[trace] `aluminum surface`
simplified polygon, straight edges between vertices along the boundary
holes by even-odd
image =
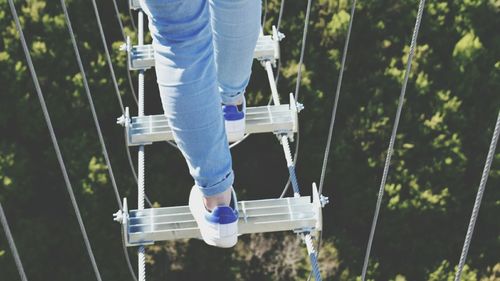
[[[268,232],[285,231],[308,232],[321,230],[322,226],[321,217],[321,202],[316,188],[314,184],[312,196],[293,197],[259,200],[242,201],[238,202],[239,218],[238,226],[239,234],[261,233]],[[180,239],[201,238],[197,224],[189,210],[189,206],[177,206],[175,207],[153,208],[141,210],[130,210],[124,209],[125,214],[123,222],[125,239],[128,246],[151,244],[157,241],[162,241]]]

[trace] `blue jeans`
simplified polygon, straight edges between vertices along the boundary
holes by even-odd
[[[155,52],[156,73],[164,112],[172,129],[175,140],[186,161],[196,186],[200,188],[205,196],[211,196],[223,192],[232,186],[234,179],[231,156],[225,131],[221,103],[235,104],[242,100],[244,92],[250,78],[253,53],[260,30],[261,0],[141,0],[141,6],[149,18],[149,27],[152,35]]]

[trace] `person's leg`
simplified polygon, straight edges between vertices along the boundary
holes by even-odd
[[[174,137],[188,165],[190,173],[194,179],[196,187],[200,189],[205,197],[216,196],[224,192],[228,193],[234,179],[232,168],[231,157],[225,132],[221,109],[221,100],[218,89],[209,11],[207,0],[141,0],[142,7],[149,17],[150,27],[155,51],[156,73],[164,112],[173,131]]]
[[[224,104],[238,104],[242,102],[244,92],[250,78],[255,46],[260,32],[261,4],[261,0],[210,0],[210,5],[211,19],[215,51],[215,56],[219,89]]]

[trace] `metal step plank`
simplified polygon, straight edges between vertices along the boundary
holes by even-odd
[[[293,218],[300,218],[309,211],[311,211],[310,203],[307,204],[299,205],[293,207],[291,211],[289,206],[282,206],[262,208],[247,210],[243,212],[239,211],[241,216],[244,220],[254,217],[273,215],[289,215]],[[139,217],[129,217],[129,227],[136,227],[154,224],[161,224],[179,222],[186,221],[193,221],[194,219],[190,212],[186,213],[182,213],[174,214],[158,215]]]
[[[191,228],[197,224],[192,216],[184,215],[172,219],[172,221],[164,222],[160,222],[156,221],[156,218],[152,218],[141,221],[137,224],[129,225],[129,233],[146,233],[158,231],[168,231],[186,228]],[[309,206],[309,210],[299,212],[299,211],[292,213],[284,212],[278,213],[257,215],[245,217],[241,216],[239,224],[265,224],[283,221],[291,222],[301,220],[315,220],[315,213],[311,210],[311,206]]]
[[[169,127],[163,128],[149,128],[142,130],[135,130],[135,129],[131,131],[131,137],[129,145],[140,145],[145,143],[149,143],[162,141],[173,140],[173,134]],[[274,120],[274,122],[247,122],[246,128],[245,132],[253,134],[257,133],[278,132],[292,132],[294,128],[290,121],[286,120],[282,122],[278,122],[281,120]]]
[[[296,132],[297,110],[294,109],[295,104],[292,100],[292,106],[285,104],[277,106],[269,106],[251,107],[247,108],[246,127],[246,133],[263,133],[272,132],[277,133]],[[140,117],[132,117],[128,128],[129,142],[129,146],[139,145],[162,141],[173,140],[173,135],[165,115],[152,115]]]
[[[242,201],[238,202],[238,210],[248,210],[257,208],[261,208],[277,206],[282,206],[290,204],[297,205],[305,204],[310,203],[311,199],[309,196],[304,196],[300,197],[291,197],[271,199],[262,199],[256,200]],[[129,217],[137,217],[155,215],[161,215],[183,213],[190,213],[189,206],[175,206],[173,207],[151,208],[140,210],[131,210],[129,213]]]
[[[253,107],[248,107],[246,113],[247,117],[259,116],[269,114],[278,115],[286,114],[290,114],[290,105],[286,104],[282,104],[280,105],[259,106]],[[151,122],[155,123],[156,122],[166,122],[167,120],[165,116],[161,114],[156,115],[142,116],[136,116],[132,117],[132,124],[146,124]]]
[[[169,230],[156,231],[140,233],[130,233],[128,236],[130,245],[141,243],[145,241],[161,241],[181,239],[201,238],[199,230],[195,224],[190,227],[180,228]],[[303,219],[305,220],[281,221],[270,221],[266,223],[251,224],[239,222],[239,234],[241,235],[246,234],[271,232],[286,231],[305,228],[312,228],[316,223],[316,219]]]
[[[251,113],[246,115],[246,119],[250,122],[258,123],[262,123],[262,121],[270,120],[274,121],[275,120],[281,119],[287,122],[293,117],[289,109],[287,112],[283,111],[284,112],[276,112],[268,113],[270,112],[265,112],[257,114],[253,114]],[[168,127],[168,122],[166,117],[162,115],[154,115],[149,121],[143,120],[145,119],[139,120],[137,118],[133,118],[130,127],[132,129],[145,129],[151,127],[155,128]]]
[[[291,230],[303,228],[314,228],[317,224],[317,214],[316,207],[309,197],[304,196],[297,198],[287,198],[247,201],[241,201],[238,205],[240,214],[239,227],[239,233],[244,234],[262,232],[269,232]],[[157,208],[142,210],[134,210],[130,211],[127,225],[128,239],[128,243],[132,245],[146,241],[160,241],[176,239],[200,238],[199,230],[197,229],[197,225],[189,210],[189,206],[181,206],[177,207]]]
[[[240,214],[238,225],[240,235],[244,234],[283,231],[318,231],[322,229],[322,203],[315,184],[313,184],[312,196],[293,197],[245,201],[238,201],[238,207]],[[124,232],[124,236],[127,246],[133,246],[151,244],[157,241],[196,238],[201,238],[199,230],[195,221],[191,214],[188,206],[180,206],[128,211],[126,198],[124,200],[123,207],[124,216],[121,211],[114,215],[121,222]]]
[[[150,68],[155,66],[154,55],[154,49],[151,44],[141,45],[142,46],[137,45],[131,46],[128,49],[129,55],[128,53],[129,65],[130,69],[134,70],[145,69]],[[260,60],[270,59],[271,60],[276,59],[277,49],[276,51],[277,45],[272,36],[270,35],[261,35],[258,39],[254,52],[254,58]],[[129,0],[132,1],[138,1],[136,0]]]

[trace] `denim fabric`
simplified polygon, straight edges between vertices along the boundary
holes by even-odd
[[[173,131],[174,138],[187,163],[196,186],[200,188],[205,196],[211,196],[223,192],[233,184],[234,178],[230,153],[224,126],[221,103],[239,103],[250,78],[253,53],[260,30],[261,0],[140,0],[144,12],[148,15],[155,53],[156,73],[164,112]]]

